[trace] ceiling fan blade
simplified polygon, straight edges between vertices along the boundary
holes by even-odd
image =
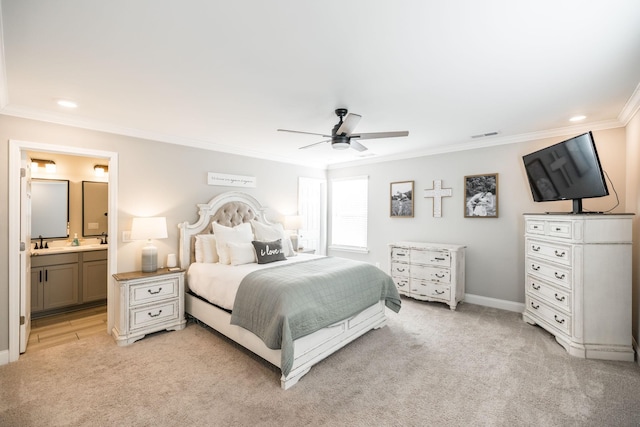
[[[350,140],[350,147],[360,152],[368,150],[367,147],[366,147],[355,140]]]
[[[329,140],[324,140],[319,142],[318,142],[308,145],[300,147],[298,148],[301,149],[306,149],[323,143],[331,141]]]
[[[351,138],[368,139],[384,138],[403,137],[408,136],[409,132],[407,131],[394,131],[392,132],[385,132],[367,133],[363,133],[355,135],[351,135]]]
[[[348,113],[341,125],[336,132],[337,135],[345,135],[349,136],[354,130],[361,118],[359,114]]]
[[[294,133],[303,134],[314,135],[321,136],[327,138],[331,138],[331,135],[327,135],[318,133],[307,132],[291,130],[283,129],[277,129],[277,131]]]

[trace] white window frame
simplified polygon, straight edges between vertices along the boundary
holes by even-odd
[[[331,239],[329,249],[343,251],[364,253],[368,253],[368,220],[369,178],[367,175],[342,178],[331,179]],[[353,189],[348,187],[349,181],[355,184],[365,183],[366,188],[362,194],[355,194],[361,197],[353,203],[346,201],[354,196]],[[343,233],[347,230],[356,230],[360,230],[360,235],[354,235],[350,238],[343,239],[344,235],[340,236],[336,233]]]

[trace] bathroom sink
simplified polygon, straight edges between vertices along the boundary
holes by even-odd
[[[67,245],[63,246],[54,246],[49,248],[43,249],[31,249],[31,255],[44,255],[60,253],[73,252],[87,251],[96,250],[107,249],[109,245],[96,243],[97,244],[91,244],[76,246]]]

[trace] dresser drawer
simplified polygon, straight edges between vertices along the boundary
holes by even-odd
[[[133,332],[136,329],[146,327],[150,325],[164,323],[170,320],[178,319],[179,315],[178,305],[180,301],[176,300],[172,300],[161,304],[157,304],[133,309],[130,310],[130,328]]]
[[[526,279],[526,292],[533,297],[539,299],[543,299],[552,305],[565,311],[571,312],[571,295],[569,291],[563,291],[544,281],[528,275]]]
[[[403,277],[398,277],[394,276],[392,278],[395,284],[398,291],[404,291],[409,292],[409,287],[410,289],[409,282],[410,282],[409,278]]]
[[[410,274],[410,265],[404,263],[392,262],[391,267],[391,274],[389,274],[393,277],[404,277],[408,278]]]
[[[527,294],[525,298],[526,309],[528,312],[542,320],[554,329],[555,329],[565,334],[569,335],[571,331],[571,316],[563,313],[546,304],[541,300],[536,299]]]
[[[449,285],[440,284],[429,282],[415,280],[411,280],[411,294],[415,295],[424,296],[432,298],[445,300],[449,300],[451,296],[451,291]]]
[[[571,265],[572,259],[571,253],[573,248],[569,245],[564,245],[553,242],[546,242],[535,240],[531,240],[527,239],[527,255],[535,257],[539,257],[565,265]]]
[[[164,300],[168,298],[173,298],[178,295],[179,287],[179,279],[175,277],[173,278],[162,278],[141,284],[133,285],[130,288],[130,305],[133,306]]]
[[[451,280],[451,271],[447,269],[438,268],[419,265],[412,265],[410,275],[412,279],[439,282],[448,284]]]
[[[572,221],[549,221],[548,235],[550,236],[562,238],[571,239],[572,237]]]
[[[531,234],[544,235],[545,233],[545,222],[541,220],[526,220],[526,233]]]
[[[529,275],[547,280],[559,286],[561,286],[567,289],[571,289],[572,278],[571,273],[571,269],[544,263],[532,258],[527,258],[526,263],[526,271]]]
[[[448,251],[428,250],[424,250],[412,249],[410,254],[411,264],[421,264],[439,266],[446,267],[450,267],[451,263],[451,256]]]
[[[408,264],[410,257],[410,252],[411,252],[409,248],[399,247],[392,247],[391,250],[391,257],[392,261],[407,262]]]

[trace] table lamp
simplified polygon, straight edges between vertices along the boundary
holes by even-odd
[[[168,237],[166,221],[166,217],[137,217],[132,220],[131,237],[132,240],[147,240],[147,244],[142,249],[141,266],[142,264],[142,272],[153,272],[157,271],[157,248],[152,244],[151,239],[163,239]]]

